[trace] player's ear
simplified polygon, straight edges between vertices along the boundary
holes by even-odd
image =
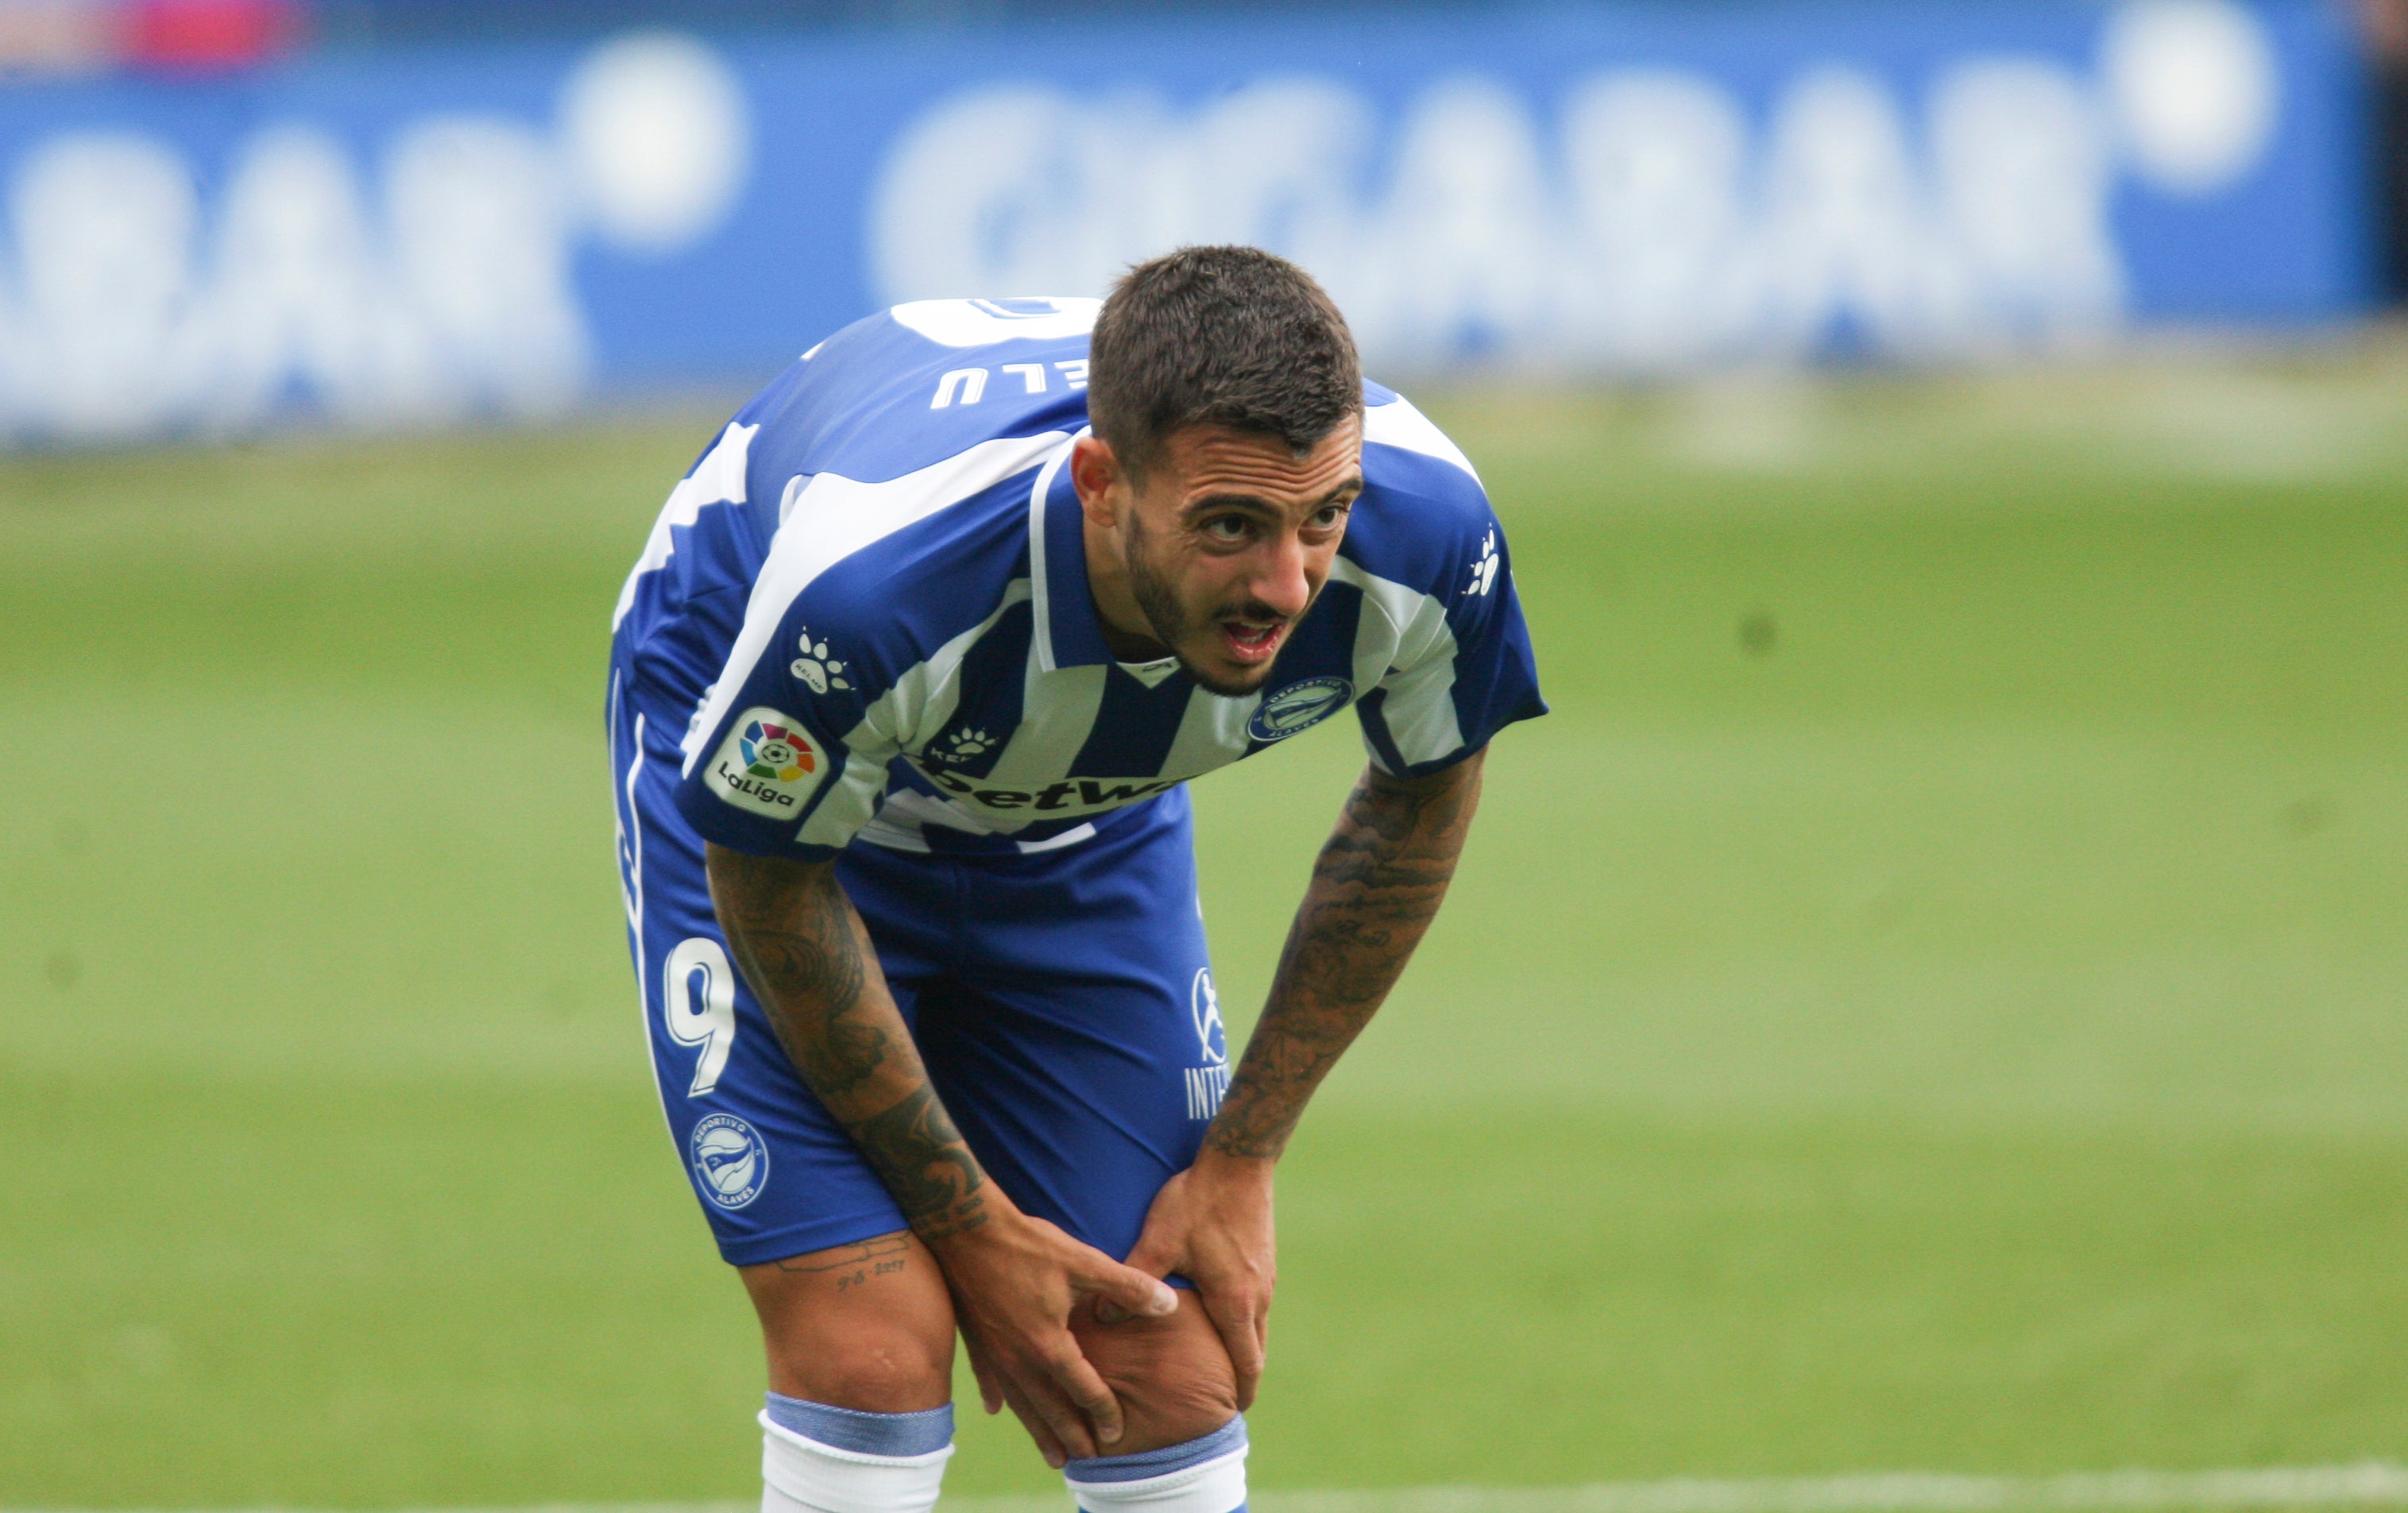
[[[1109,443],[1090,434],[1076,440],[1069,464],[1072,480],[1085,517],[1099,527],[1108,529],[1116,525],[1119,512],[1126,504],[1127,486],[1125,474]]]

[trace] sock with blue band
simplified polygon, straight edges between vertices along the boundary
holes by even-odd
[[[1084,1513],[1245,1513],[1247,1498],[1245,1466],[1248,1446],[1245,1422],[1241,1415],[1212,1434],[1178,1445],[1130,1455],[1069,1461],[1063,1473],[1077,1506]]]
[[[953,1418],[952,1406],[914,1413],[882,1414],[846,1409],[770,1392],[759,1420],[764,1431],[764,1513],[931,1513],[939,1493],[945,1461],[953,1454]]]

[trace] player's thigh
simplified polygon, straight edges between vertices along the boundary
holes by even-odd
[[[954,1323],[950,1298],[935,1259],[910,1231],[900,1232],[739,1269],[760,1320],[767,1350],[771,1392],[862,1412],[900,1413],[930,1409],[950,1402]]]
[[[905,1412],[935,1407],[950,1400],[953,1321],[939,1270],[848,1134],[796,1075],[761,1010],[730,963],[704,894],[658,862],[657,844],[646,855],[645,909],[636,937],[657,1083],[671,1136],[724,1259],[738,1268],[761,1321],[771,1391],[857,1411]]]
[[[1091,842],[1074,862],[1054,853],[1019,863],[961,862],[968,875],[952,908],[960,952],[948,976],[919,997],[914,1036],[948,1108],[990,1175],[1020,1206],[1118,1259],[1133,1249],[1154,1195],[1170,1176],[1191,1164],[1227,1078],[1227,1054],[1196,906],[1193,864],[1183,831],[1125,847]],[[882,880],[858,869],[857,905],[867,896],[871,914],[887,910]]]
[[[1072,1324],[1083,1353],[1113,1392],[1125,1413],[1126,1434],[1111,1453],[1128,1454],[1186,1442],[1214,1433],[1237,1416],[1235,1371],[1228,1353],[1195,1292],[1182,1290],[1178,1313],[1163,1319],[1133,1317],[1110,1324],[1099,1322],[1089,1306],[1078,1309]]]
[[[833,1380],[863,1379],[882,1402],[897,1382],[917,1382],[909,1395],[943,1394],[950,1377],[951,1314],[933,1263],[911,1241],[898,1255],[882,1240],[906,1229],[903,1217],[848,1135],[798,1077],[748,987],[734,969],[710,903],[699,840],[671,804],[682,720],[637,683],[612,707],[612,738],[621,855],[634,961],[661,1104],[679,1157],[725,1261],[743,1270],[763,1319],[774,1380],[799,1380],[791,1365],[831,1338],[869,1342],[867,1360],[841,1354]],[[887,963],[900,997],[910,997],[915,964],[899,959]]]
[[[1129,1253],[1162,1182],[1191,1163],[1227,1082],[1228,1057],[1197,900],[1184,792],[1170,796],[1154,821],[1026,861],[969,862],[959,919],[960,955],[945,991],[921,1003],[916,1035],[953,1112],[996,1179],[1021,1206],[1117,1258]],[[1224,1428],[1236,1414],[1236,1375],[1228,1353],[1196,1294],[1182,1284],[1175,1315],[1102,1324],[1084,1307],[1072,1320],[1083,1350],[1123,1404],[1129,1430],[1113,1452],[1130,1453],[1188,1441]]]

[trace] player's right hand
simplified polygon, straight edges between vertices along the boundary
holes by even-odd
[[[1068,1459],[1097,1457],[1124,1436],[1121,1406],[1081,1349],[1068,1324],[1073,1309],[1095,1298],[1133,1314],[1162,1316],[1177,1311],[1177,1297],[1165,1283],[1071,1237],[1054,1224],[991,1201],[986,1223],[930,1241],[953,1297],[956,1315],[987,1413],[1010,1404],[1050,1465],[1059,1469]]]
[[[1129,1263],[1152,1275],[1179,1274],[1193,1283],[1226,1349],[1235,1373],[1237,1406],[1240,1412],[1253,1406],[1267,1359],[1268,1313],[1276,1282],[1276,1245],[1272,1196],[1272,1163],[1267,1160],[1226,1158],[1208,1149],[1188,1170],[1175,1174],[1157,1193]]]

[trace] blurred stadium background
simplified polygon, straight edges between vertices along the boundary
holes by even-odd
[[[1655,1513],[2000,1506],[2407,1504],[2408,1344],[2408,337],[2388,307],[2408,278],[2408,6],[2394,0],[1698,0],[1698,4],[1093,5],[1066,0],[0,0],[0,1509],[479,1506],[743,1500],[753,1492],[754,1331],[660,1135],[614,900],[599,708],[609,605],[660,500],[733,402],[841,322],[906,297],[1097,292],[1125,261],[1187,239],[1254,240],[1305,260],[1348,307],[1377,372],[1412,392],[1477,461],[1512,532],[1555,716],[1504,738],[1457,896],[1382,1023],[1334,1081],[1283,1176],[1283,1286],[1255,1462],[1264,1508],[1439,1508],[1381,1491],[1928,1472],[2009,1477],[2274,1467],[2260,1482],[1968,1483],[1546,1504]],[[1310,854],[1358,756],[1334,730],[1197,792],[1224,1004],[1257,1003]],[[954,1492],[1060,1496],[1015,1428],[972,1417]]]

